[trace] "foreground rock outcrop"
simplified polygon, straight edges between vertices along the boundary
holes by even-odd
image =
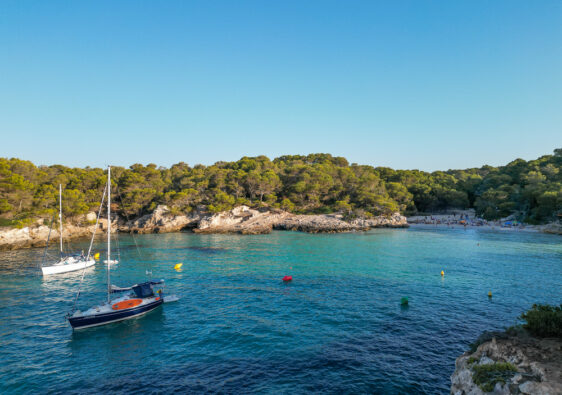
[[[117,218],[112,222],[112,228],[122,232],[147,233],[164,233],[191,230],[198,233],[219,233],[264,234],[269,233],[274,229],[300,231],[316,233],[321,232],[333,233],[338,232],[363,231],[376,227],[408,227],[406,217],[396,213],[389,217],[379,217],[349,221],[345,221],[342,215],[336,214],[314,215],[298,215],[279,210],[266,208],[258,209],[253,209],[246,206],[240,206],[231,210],[211,215],[200,210],[187,214],[173,215],[167,206],[160,205],[152,213],[130,221]],[[45,246],[50,229],[45,225],[19,229],[5,228],[0,231],[0,250]],[[83,237],[91,237],[96,225],[78,226],[67,224],[64,229],[64,236],[66,240]],[[107,220],[100,218],[97,231],[100,235],[107,230]],[[58,230],[54,229],[51,232],[51,242],[59,239]],[[95,219],[95,215],[86,219],[91,222]]]
[[[562,394],[562,339],[552,338],[538,338],[532,337],[522,330],[516,330],[509,333],[485,333],[477,343],[481,343],[474,352],[467,352],[456,360],[456,368],[451,378],[451,394],[458,395],[478,395],[487,393],[500,394]]]

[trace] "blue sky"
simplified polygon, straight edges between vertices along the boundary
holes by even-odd
[[[554,1],[223,1],[95,1],[15,1],[2,1],[0,17],[0,156],[25,158],[37,164],[62,164],[70,166],[95,166],[157,163],[166,166],[180,161],[205,164],[263,154],[272,158],[284,154],[331,153],[361,164],[430,170],[505,164],[515,158],[533,159],[562,146],[562,1]]]

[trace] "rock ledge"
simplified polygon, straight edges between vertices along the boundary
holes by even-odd
[[[194,211],[188,214],[174,215],[166,205],[160,205],[152,213],[130,221],[115,218],[112,223],[112,228],[122,232],[147,233],[159,233],[176,232],[189,229],[197,233],[219,233],[264,234],[269,233],[274,229],[299,231],[315,233],[321,232],[332,233],[341,232],[362,231],[377,227],[408,227],[406,217],[396,213],[389,217],[377,217],[366,219],[356,219],[352,221],[345,221],[342,215],[336,214],[312,215],[297,215],[281,210],[265,208],[253,209],[246,206],[240,206],[230,210],[211,215],[200,210]],[[45,246],[49,232],[49,228],[43,225],[21,229],[5,228],[0,229],[0,250],[7,250],[31,247]],[[64,231],[65,240],[83,237],[91,237],[95,225],[77,226],[66,224]],[[99,234],[107,230],[107,219],[100,219],[98,230]],[[51,242],[59,239],[58,231],[54,228],[51,233]],[[86,218],[90,221],[95,220],[95,213]]]
[[[342,215],[338,214],[308,215],[298,215],[275,209],[252,209],[246,206],[241,206],[233,209],[206,217],[201,220],[193,232],[202,233],[225,233],[258,234],[270,233],[273,229],[299,231],[314,233],[332,233],[358,231],[364,231],[376,227],[408,227],[406,218],[395,212],[390,218],[382,217],[377,217],[369,219],[357,219],[349,222],[344,220]]]
[[[553,395],[562,393],[562,339],[550,338],[540,339],[532,337],[522,330],[515,330],[508,333],[499,332],[493,333],[485,333],[476,343],[481,343],[474,352],[466,352],[456,360],[456,368],[451,378],[451,394],[458,395],[479,395],[487,393],[500,394],[548,394]],[[503,380],[494,384],[492,392],[484,392],[481,387],[474,382],[474,374],[477,366],[491,367],[498,363],[508,363],[517,369],[512,372],[504,372]]]

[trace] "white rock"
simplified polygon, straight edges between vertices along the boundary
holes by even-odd
[[[539,383],[532,381],[527,381],[519,385],[519,390],[524,394],[533,394],[537,395],[541,394],[545,394],[545,393],[541,387],[540,383]]]
[[[518,373],[519,374],[517,374],[511,379],[512,383],[517,384],[521,381],[522,377],[522,375]]]
[[[480,360],[479,363],[479,365],[493,364],[495,361],[485,355],[483,355]]]
[[[495,395],[510,395],[511,392],[510,391],[508,385],[503,385],[499,382],[497,382],[494,387],[494,389],[492,393]]]
[[[531,362],[530,365],[531,370],[534,375],[540,378],[540,380],[544,380],[545,378],[545,373],[543,369],[541,368],[537,362]]]

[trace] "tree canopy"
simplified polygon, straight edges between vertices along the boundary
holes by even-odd
[[[218,162],[210,166],[196,165],[192,167],[182,162],[166,168],[151,164],[146,165],[134,164],[128,168],[116,167],[112,169],[113,199],[119,203],[120,214],[130,218],[149,213],[159,204],[166,204],[176,213],[186,213],[198,208],[214,212],[226,210],[241,204],[279,208],[297,213],[322,213],[339,212],[363,216],[386,215],[396,211],[409,215],[433,213],[455,208],[461,209],[474,208],[478,214],[488,219],[497,219],[513,214],[523,221],[537,223],[553,220],[562,214],[562,149],[556,149],[553,155],[546,155],[531,161],[517,159],[504,166],[430,172],[415,170],[394,170],[390,168],[351,164],[343,157],[335,157],[329,154],[287,155],[271,160],[264,156],[242,158],[234,162]],[[0,219],[3,224],[15,224],[49,217],[58,206],[58,183],[63,185],[63,214],[69,217],[78,216],[98,207],[105,182],[106,170],[97,168],[69,168],[61,165],[35,166],[32,162],[18,159],[0,158]]]

